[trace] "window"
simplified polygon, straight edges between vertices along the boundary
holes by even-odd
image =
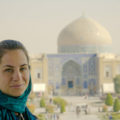
[[[88,88],[88,84],[87,81],[84,81],[83,85],[86,90]]]
[[[104,69],[104,76],[107,78],[111,78],[112,76],[112,67],[110,65],[106,65]]]
[[[40,73],[37,73],[37,78],[40,79]]]
[[[73,88],[73,81],[68,81],[68,88]]]
[[[107,77],[111,76],[108,74],[110,74],[107,70],[106,73],[106,77]]]
[[[42,80],[42,69],[40,68],[36,68],[35,71],[35,78],[41,80]]]

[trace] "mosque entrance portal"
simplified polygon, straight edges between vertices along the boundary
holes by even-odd
[[[65,95],[77,95],[77,92],[80,92],[77,90],[78,82],[80,86],[80,79],[77,79],[81,77],[81,73],[80,66],[79,64],[72,60],[70,60],[67,62],[63,65],[63,67],[62,71],[63,69],[62,74],[62,83],[65,83],[63,84],[62,85],[62,93]]]

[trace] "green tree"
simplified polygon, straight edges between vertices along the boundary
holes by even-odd
[[[65,110],[65,105],[66,104],[62,103],[61,104],[60,112],[63,113],[67,110]]]
[[[114,79],[114,84],[116,93],[120,93],[120,75],[117,75]]]
[[[120,109],[120,102],[118,98],[116,98],[114,102],[113,108],[114,112],[118,112]]]
[[[65,112],[65,110],[67,103],[65,100],[59,97],[55,97],[53,100],[53,103],[60,107],[60,109],[61,113]]]
[[[107,94],[107,96],[105,100],[105,104],[109,106],[112,106],[113,104],[113,98],[111,94],[109,94],[111,93]]]
[[[61,104],[64,104],[66,106],[67,105],[67,101],[62,98],[58,97],[56,97],[53,99],[53,103],[59,106],[61,106]]]
[[[40,103],[40,107],[45,107],[46,106],[45,99],[43,98],[41,98]]]

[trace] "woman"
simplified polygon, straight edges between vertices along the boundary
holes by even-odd
[[[5,40],[0,42],[0,120],[36,120],[36,117],[30,113],[30,112],[26,106],[27,99],[29,94],[31,90],[31,83],[29,65],[29,59],[28,54],[25,48],[20,42],[13,40]]]

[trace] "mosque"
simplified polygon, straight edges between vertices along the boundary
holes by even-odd
[[[68,96],[77,95],[82,95],[87,94],[92,95],[101,94],[109,92],[114,93],[114,84],[113,80],[116,75],[120,74],[120,56],[116,55],[112,53],[112,39],[109,33],[104,27],[94,20],[85,16],[81,16],[80,18],[72,22],[65,27],[60,33],[58,37],[57,45],[58,47],[58,53],[56,54],[47,54],[39,55],[36,57],[31,58],[31,68],[32,66],[31,73],[34,84],[33,85],[34,90],[35,89],[41,88],[40,87],[36,88],[38,87],[35,85],[45,84],[45,89],[48,90],[49,86],[51,86],[52,90],[55,95],[70,95]]]

